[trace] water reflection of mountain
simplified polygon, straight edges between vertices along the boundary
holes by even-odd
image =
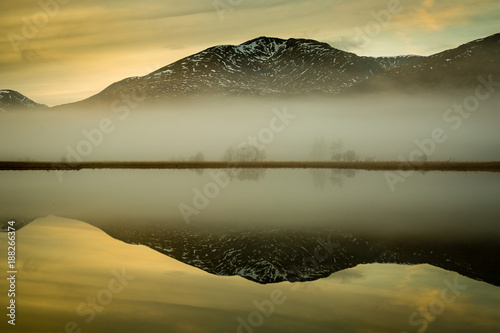
[[[343,332],[415,332],[427,325],[429,332],[500,332],[500,319],[496,305],[500,299],[499,288],[463,277],[451,272],[427,265],[412,266],[383,264],[363,265],[336,273],[327,278],[310,282],[261,285],[238,277],[223,277],[210,274],[142,246],[133,246],[113,239],[87,223],[52,216],[40,219],[17,233],[20,244],[16,266],[18,270],[16,304],[20,315],[16,323],[16,331],[26,333],[55,332],[196,332],[255,332],[264,333],[311,332],[320,333]],[[0,251],[7,253],[7,235],[0,233]],[[437,316],[442,297],[446,297],[446,310]],[[2,279],[0,286],[1,290],[9,290],[8,280]],[[263,324],[258,327],[249,326],[256,318]],[[280,296],[277,303],[270,302]],[[437,319],[428,322],[424,318]]]
[[[217,228],[206,229],[199,227],[177,226],[160,226],[151,224],[133,225],[128,228],[122,225],[109,225],[101,228],[110,235],[127,243],[142,244],[183,262],[217,275],[239,275],[250,280],[261,283],[273,283],[283,281],[309,281],[328,276],[335,272],[361,264],[372,263],[429,264],[498,286],[500,285],[500,268],[497,264],[500,247],[496,242],[473,241],[449,242],[436,239],[385,239],[355,235],[328,228],[320,229],[264,228],[243,229]]]

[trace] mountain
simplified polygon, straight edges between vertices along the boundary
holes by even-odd
[[[362,57],[336,49],[325,43],[306,39],[285,39],[260,37],[238,45],[224,45],[212,47],[194,55],[187,57],[144,76],[128,78],[113,84],[98,94],[86,100],[85,102],[107,102],[119,98],[122,94],[129,95],[146,93],[149,101],[160,101],[184,96],[215,95],[276,96],[288,96],[311,93],[316,91],[336,95],[344,89],[370,77],[384,72],[384,68],[374,58]]]
[[[179,261],[216,275],[227,276],[238,276],[262,284],[282,282],[311,281],[326,277],[336,272],[362,264],[383,263],[412,265],[427,264],[458,273],[464,276],[500,287],[500,245],[495,238],[481,239],[468,238],[456,239],[430,238],[425,236],[387,237],[364,234],[356,234],[328,227],[301,228],[287,227],[247,227],[171,224],[160,224],[134,221],[134,223],[100,223],[95,226],[114,238],[130,244],[144,245]],[[18,229],[30,223],[28,220],[18,225]],[[6,231],[6,222],[0,224],[0,229]]]
[[[421,56],[413,55],[406,56],[384,57],[380,57],[374,58],[377,62],[385,71],[389,71],[394,69],[416,64],[425,57]]]
[[[437,239],[377,239],[327,228],[323,229],[257,228],[242,230],[223,228],[217,230],[169,226],[162,227],[151,224],[128,226],[117,224],[99,227],[113,237],[128,243],[145,245],[180,261],[217,275],[233,276],[237,275],[262,284],[286,281],[308,281],[326,277],[335,272],[362,264],[376,263],[419,264],[429,264],[495,285],[500,286],[500,269],[497,264],[499,257],[499,245],[492,241],[448,241]]]
[[[106,105],[125,96],[145,96],[146,102],[160,102],[181,98],[201,96],[295,96],[317,94],[332,96],[347,93],[365,93],[397,90],[409,91],[450,90],[476,88],[478,76],[499,76],[499,67],[500,33],[430,56],[366,57],[343,51],[324,43],[308,39],[286,39],[260,37],[238,45],[223,45],[212,47],[193,55],[189,56],[141,77],[130,77],[113,84],[94,96],[72,105],[88,107],[101,104]]]
[[[444,51],[427,57],[420,57],[405,65],[395,67],[352,88],[351,91],[362,92],[381,92],[389,90],[412,92],[437,90],[442,91],[462,89],[475,89],[478,85],[478,76],[487,79],[490,74],[496,83],[500,77],[500,33],[491,36],[473,41],[453,49]]]
[[[43,104],[39,104],[30,99],[16,91],[10,90],[0,90],[0,112],[5,112],[23,109],[34,109],[41,108],[39,109],[47,108],[47,106]]]

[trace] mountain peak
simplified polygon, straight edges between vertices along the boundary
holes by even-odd
[[[15,110],[25,108],[44,108],[48,106],[37,103],[18,92],[13,90],[7,89],[2,89],[0,92],[0,112],[6,112],[10,110]]]
[[[285,39],[273,37],[261,36],[248,41],[241,44],[239,46],[259,45],[264,46],[280,46],[291,47],[301,45],[315,46],[320,46],[324,47],[328,49],[334,49],[330,44],[311,39],[301,38],[293,38]]]
[[[3,89],[1,90],[0,91],[0,97],[1,95],[0,99],[2,99],[4,96],[12,94],[13,95],[17,95],[15,94],[22,95],[16,91],[8,89]]]
[[[129,78],[113,84],[98,94],[89,98],[87,102],[106,103],[123,95],[147,92],[147,102],[156,103],[169,100],[203,96],[295,96],[312,94],[333,95],[369,92],[405,90],[409,91],[442,89],[444,91],[468,88],[477,85],[477,76],[492,73],[497,77],[500,46],[500,34],[496,34],[432,56],[365,57],[337,49],[326,43],[314,40],[301,38],[292,38],[286,39],[263,36],[252,39],[237,45],[222,45],[214,46],[170,64],[144,76]]]
[[[261,36],[259,37],[258,37],[240,44],[241,45],[259,44],[263,45],[270,44],[283,44],[287,41],[284,39],[273,37]]]
[[[273,56],[277,51],[285,45],[286,40],[278,38],[266,37],[259,37],[243,43],[239,45],[235,46],[235,50],[242,53],[246,55],[250,55],[257,56],[264,60],[269,58]]]

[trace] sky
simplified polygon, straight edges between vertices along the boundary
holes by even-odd
[[[239,44],[259,36],[287,38],[308,38],[326,42],[337,48],[365,56],[392,56],[406,54],[430,55],[499,32],[500,2],[493,0],[312,0],[306,1],[284,0],[152,0],[142,1],[120,0],[20,0],[14,1],[0,0],[0,89],[16,90],[37,102],[52,106],[81,100],[99,92],[109,85],[126,77],[144,75],[180,59],[215,45],[226,44]]]

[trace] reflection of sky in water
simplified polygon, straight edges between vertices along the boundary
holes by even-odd
[[[299,284],[283,283],[271,285],[259,285],[238,277],[218,277],[181,263],[143,246],[127,245],[86,224],[70,220],[49,217],[34,223],[17,233],[17,262],[19,269],[17,289],[17,323],[15,330],[19,332],[63,332],[67,322],[74,321],[85,332],[237,332],[238,317],[248,320],[248,316],[257,309],[253,303],[269,300],[273,291],[283,303],[274,305],[274,313],[268,317],[262,316],[264,322],[254,332],[398,332],[402,331],[415,332],[421,325],[409,325],[409,317],[421,307],[427,307],[441,297],[442,290],[447,288],[445,281],[453,282],[457,274],[426,265],[416,266],[384,265],[363,265],[337,273],[325,279]],[[446,305],[444,312],[429,323],[428,332],[491,332],[500,330],[500,293],[497,287],[458,276],[458,283],[467,287],[454,301]],[[95,298],[99,292],[104,295],[115,270],[121,272],[124,267],[127,274],[135,276],[123,290],[114,294],[111,302],[102,309],[90,323],[85,322],[89,315],[79,316],[75,309],[89,297]],[[1,251],[6,251],[5,234],[2,234]],[[8,288],[4,279],[0,284],[2,291]],[[446,295],[449,299],[453,294],[448,291]],[[254,315],[254,320],[259,320],[259,316]]]

